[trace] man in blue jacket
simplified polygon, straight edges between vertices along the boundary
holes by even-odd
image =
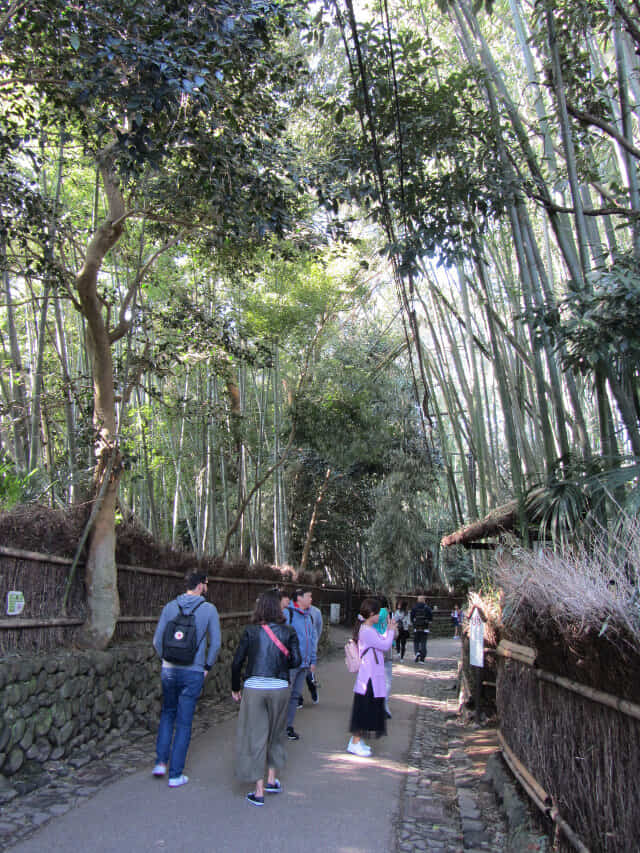
[[[309,609],[312,602],[312,593],[308,590],[298,589],[293,593],[290,603],[285,612],[286,619],[294,628],[298,636],[302,663],[300,667],[290,670],[291,691],[287,715],[287,735],[290,740],[298,740],[300,736],[294,729],[293,725],[296,712],[307,674],[315,672],[317,642],[316,633],[311,613]]]
[[[162,708],[156,746],[156,763],[153,769],[153,776],[164,777],[169,763],[169,787],[178,787],[187,783],[188,778],[183,771],[191,735],[193,715],[206,676],[213,665],[219,652],[221,640],[219,619],[217,609],[205,600],[207,589],[207,574],[193,571],[187,578],[187,592],[165,605],[154,634],[153,645],[161,659],[163,654],[163,639],[168,623],[179,615],[180,609],[186,614],[194,613],[197,647],[192,663],[176,664],[163,659],[161,672],[162,688]],[[208,644],[204,641],[208,634]]]

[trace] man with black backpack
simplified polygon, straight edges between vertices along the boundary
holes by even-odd
[[[424,662],[427,654],[427,636],[429,632],[429,625],[433,616],[431,608],[426,603],[425,595],[418,595],[416,604],[411,611],[411,621],[414,631],[414,644],[415,662]]]
[[[216,660],[221,642],[220,626],[217,608],[204,600],[207,590],[207,574],[193,571],[187,578],[187,591],[165,605],[154,634],[153,643],[155,650],[162,659],[162,708],[156,746],[156,763],[153,769],[153,776],[163,777],[169,768],[169,787],[178,787],[187,783],[188,778],[183,771],[191,735],[193,715],[206,676]]]

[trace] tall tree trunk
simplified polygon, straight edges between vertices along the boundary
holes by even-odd
[[[109,220],[98,227],[87,248],[83,266],[77,274],[75,283],[83,315],[87,323],[87,340],[92,368],[94,395],[93,422],[96,436],[94,483],[95,495],[104,487],[103,498],[95,518],[90,536],[86,563],[87,617],[81,636],[82,644],[97,648],[105,648],[113,636],[119,614],[119,600],[117,583],[115,518],[118,486],[121,474],[120,452],[118,448],[112,351],[112,341],[102,311],[103,306],[98,291],[98,275],[105,256],[120,238],[123,228],[124,202],[115,179],[106,163],[100,168],[109,204]]]
[[[328,468],[325,475],[325,478],[318,492],[306,536],[300,563],[300,570],[305,572],[317,521],[319,509],[327,489],[331,472],[331,468]]]

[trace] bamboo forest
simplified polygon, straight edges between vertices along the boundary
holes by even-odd
[[[382,0],[378,4],[348,0],[222,0],[208,2],[9,0],[0,13],[0,296],[0,509],[39,503],[53,508],[90,507],[86,564],[95,642],[109,641],[116,612],[103,593],[113,581],[115,537],[122,520],[132,517],[156,539],[195,553],[319,571],[326,581],[384,589],[478,586],[488,563],[481,553],[440,546],[444,537],[507,506],[513,514],[512,532],[526,548],[541,540],[551,549],[586,548],[598,535],[624,536],[639,508],[640,406],[638,379],[640,348],[640,8],[637,0],[436,0]]]

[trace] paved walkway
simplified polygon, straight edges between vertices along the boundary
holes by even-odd
[[[461,726],[456,715],[456,681],[459,640],[431,640],[426,665],[395,661],[388,737],[372,743],[375,758],[365,759],[345,753],[353,677],[347,672],[339,652],[319,666],[320,703],[313,707],[308,698],[295,723],[303,738],[290,744],[288,765],[281,774],[284,794],[268,797],[265,808],[257,809],[243,799],[250,786],[238,784],[232,776],[236,707],[229,701],[217,705],[199,704],[186,769],[189,785],[173,790],[149,775],[154,756],[154,736],[145,731],[136,732],[129,743],[112,743],[110,754],[97,762],[81,756],[67,763],[50,763],[48,784],[3,803],[0,814],[0,848],[15,853],[46,853],[182,850],[198,853],[297,851],[306,846],[345,853],[443,851],[450,853],[503,850],[505,834],[501,816],[482,777],[485,759],[496,748],[490,733]],[[333,628],[334,640],[339,646],[347,633]]]

